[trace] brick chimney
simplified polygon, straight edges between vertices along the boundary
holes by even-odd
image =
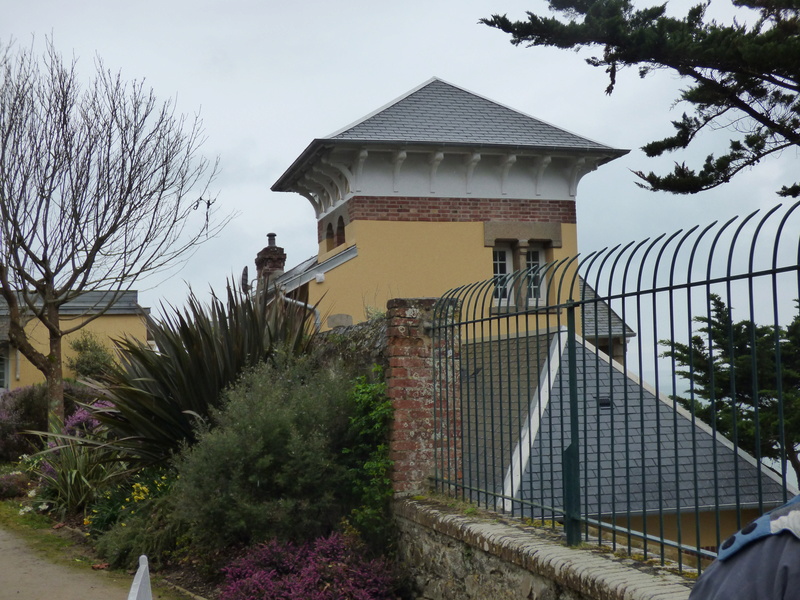
[[[284,268],[286,260],[286,255],[282,247],[276,246],[275,242],[276,236],[275,232],[267,234],[268,240],[268,246],[262,249],[258,254],[255,260],[256,269],[259,286],[267,286],[278,277],[284,273]]]

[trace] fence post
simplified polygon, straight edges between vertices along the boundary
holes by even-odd
[[[580,473],[579,442],[579,427],[578,418],[579,410],[577,386],[575,303],[571,300],[567,305],[567,344],[569,368],[569,400],[570,444],[563,450],[562,462],[564,487],[565,531],[568,545],[577,545],[581,542]]]

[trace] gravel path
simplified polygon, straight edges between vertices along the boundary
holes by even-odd
[[[5,530],[0,529],[0,600],[125,600],[133,577],[128,581],[115,581],[104,572],[86,571],[49,562],[27,546],[24,540]]]

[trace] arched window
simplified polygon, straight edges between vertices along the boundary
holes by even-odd
[[[329,251],[333,250],[335,248],[336,244],[332,222],[327,225],[325,239],[326,237],[326,250]]]
[[[336,234],[336,247],[345,243],[345,226],[344,222],[343,217],[340,216],[338,220]]]

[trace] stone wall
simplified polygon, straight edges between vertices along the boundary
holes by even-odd
[[[572,548],[565,546],[559,533],[520,525],[491,514],[467,515],[441,501],[402,499],[395,502],[395,518],[398,530],[398,556],[417,600],[687,600],[691,583],[682,576],[590,548]]]

